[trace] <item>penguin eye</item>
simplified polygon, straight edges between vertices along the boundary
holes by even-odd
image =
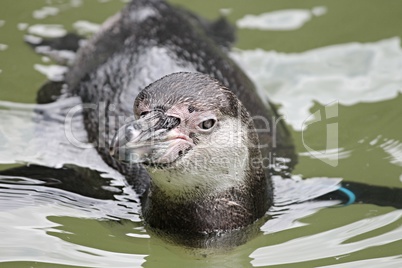
[[[143,111],[142,113],[141,111],[140,117],[142,117],[149,113],[149,111]]]
[[[216,121],[215,119],[210,119],[206,120],[200,123],[199,126],[201,129],[206,130],[210,129],[215,125]]]

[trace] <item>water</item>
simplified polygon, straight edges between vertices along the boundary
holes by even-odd
[[[88,183],[78,179],[71,185],[76,189],[58,189],[51,175],[47,181],[10,177],[0,179],[0,267],[162,267],[258,267],[282,265],[288,267],[401,267],[402,250],[401,211],[391,207],[382,207],[370,204],[357,204],[345,207],[331,207],[321,202],[289,207],[287,213],[283,213],[279,221],[270,221],[262,227],[261,234],[247,243],[228,252],[220,252],[206,258],[178,247],[170,245],[147,233],[141,221],[136,196],[118,174],[105,165],[90,152],[86,155],[75,151],[60,155],[33,146],[27,141],[34,137],[35,125],[34,106],[14,103],[34,103],[37,90],[44,81],[50,65],[55,65],[50,60],[35,53],[21,41],[27,32],[41,34],[42,25],[55,25],[45,32],[54,36],[75,29],[86,33],[96,30],[97,24],[116,12],[125,4],[120,1],[19,1],[3,0],[0,5],[0,123],[0,137],[13,137],[13,148],[7,148],[6,142],[0,145],[2,169],[19,166],[18,162],[43,163],[58,166],[63,160],[104,171],[104,175]],[[351,1],[255,1],[251,4],[243,1],[195,1],[191,3],[174,0],[209,18],[217,17],[220,12],[228,13],[229,20],[239,26],[237,48],[232,55],[256,83],[263,95],[268,95],[279,107],[291,129],[300,157],[294,173],[306,178],[330,177],[391,187],[402,187],[402,111],[401,80],[402,52],[400,42],[400,13],[402,2]],[[55,148],[52,139],[61,139],[53,129],[60,125],[56,116],[52,122],[43,127],[50,133],[43,147]],[[312,191],[311,185],[303,184],[299,191]],[[76,158],[62,159],[69,155],[80,155]],[[298,194],[289,194],[288,199]],[[63,180],[67,175],[55,179]]]

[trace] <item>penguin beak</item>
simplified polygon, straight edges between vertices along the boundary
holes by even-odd
[[[194,146],[193,141],[187,136],[180,133],[176,127],[180,124],[180,119],[175,117],[165,115],[159,111],[153,111],[139,119],[124,125],[118,130],[111,142],[110,154],[118,160],[122,162],[135,163],[142,163],[151,165],[160,164],[168,164],[174,161]]]

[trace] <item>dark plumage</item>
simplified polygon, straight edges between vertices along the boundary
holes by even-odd
[[[96,108],[84,109],[84,116],[90,142],[97,143],[99,153],[108,164],[119,170],[143,197],[143,213],[145,221],[152,227],[170,232],[199,233],[213,233],[231,230],[246,226],[263,216],[272,202],[272,188],[267,167],[262,165],[262,156],[268,157],[268,152],[283,155],[294,148],[283,122],[274,122],[277,116],[274,108],[260,99],[252,83],[236,64],[225,53],[230,40],[220,40],[226,35],[215,36],[225,29],[222,21],[208,28],[208,24],[187,12],[173,8],[165,2],[154,0],[137,0],[130,3],[121,13],[105,23],[100,33],[78,51],[76,61],[67,75],[67,82],[70,94],[80,96],[84,103],[96,104]],[[194,188],[174,184],[179,194],[165,188],[163,180],[153,178],[151,184],[149,173],[153,177],[165,174],[167,181],[187,173],[170,162],[181,163],[188,158],[200,155],[198,148],[211,148],[216,155],[226,150],[215,150],[213,145],[207,147],[209,136],[227,127],[230,122],[237,122],[247,130],[240,133],[243,151],[231,149],[234,155],[222,155],[231,161],[246,156],[246,164],[234,181],[226,173],[228,187],[213,186],[205,179],[206,183],[198,185],[198,180],[192,180]],[[141,148],[144,159],[132,161],[130,153],[121,153],[124,144],[135,138],[144,142]],[[152,133],[157,142],[171,146],[164,159],[158,154],[162,147],[147,145],[149,137],[141,129],[144,125],[158,134]],[[139,123],[131,123],[120,131],[113,144],[113,158],[109,153],[110,141],[119,127],[133,119],[132,110],[134,100],[134,112]],[[178,146],[165,136],[172,131],[182,131],[185,139],[174,139]],[[207,165],[201,168],[205,178],[214,177],[219,180],[220,174],[213,175],[214,170]],[[189,117],[199,121],[203,115],[210,116],[190,129],[190,123],[184,123]],[[254,128],[266,130],[267,121],[272,130],[257,133]],[[210,164],[220,172],[221,166],[217,164]],[[255,115],[267,120],[251,120]],[[228,36],[232,36],[229,26]],[[224,46],[216,44],[216,39]],[[142,166],[147,166],[148,172]],[[175,114],[176,109],[180,115]]]

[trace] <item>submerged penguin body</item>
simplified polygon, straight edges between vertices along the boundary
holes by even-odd
[[[165,2],[140,0],[131,2],[118,14],[106,21],[99,32],[78,51],[75,62],[66,77],[69,93],[80,96],[84,104],[95,105],[83,111],[85,124],[90,142],[97,144],[97,148],[104,161],[121,172],[143,198],[143,217],[150,227],[170,232],[195,233],[213,233],[229,231],[247,226],[263,216],[272,203],[272,188],[268,166],[264,166],[263,159],[276,150],[278,156],[285,151],[292,151],[293,147],[289,134],[271,105],[261,99],[252,83],[236,64],[227,55],[227,47],[217,43],[202,20],[182,10],[173,8]],[[148,158],[133,161],[131,151],[139,152],[139,147]],[[154,132],[140,134],[141,124]],[[151,135],[156,144],[151,145],[144,135]],[[218,144],[217,140],[233,141],[233,136],[239,137],[236,141]],[[115,156],[110,156],[109,149],[112,145]],[[217,159],[228,160],[218,163]],[[135,115],[133,118],[133,102]]]

